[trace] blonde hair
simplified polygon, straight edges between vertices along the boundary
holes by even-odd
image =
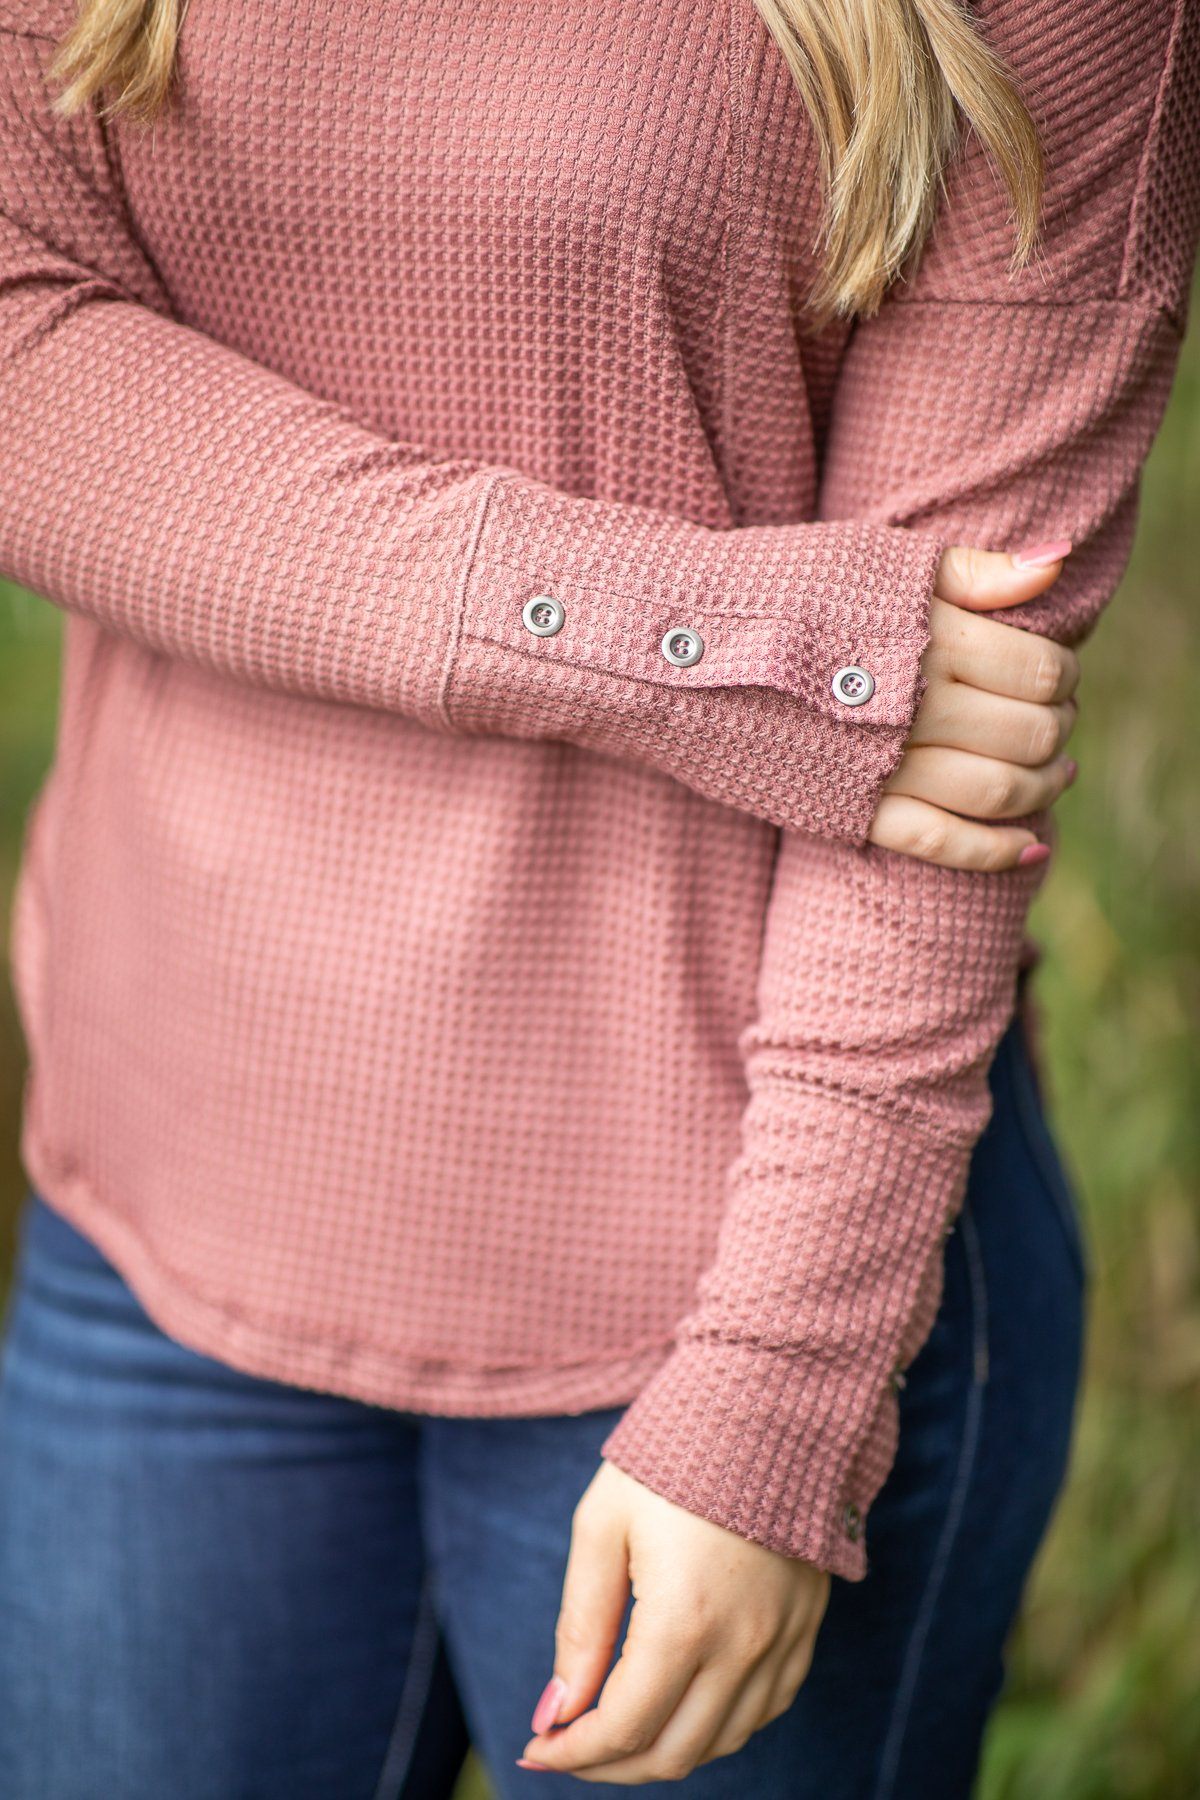
[[[811,116],[822,166],[826,203],[818,251],[823,266],[809,303],[815,319],[875,313],[890,282],[914,268],[933,224],[946,173],[965,127],[974,132],[1000,172],[1011,204],[1014,268],[1029,259],[1037,238],[1045,174],[1037,131],[1007,67],[978,33],[962,0],[753,0],[781,51]],[[53,103],[63,117],[80,109],[103,87],[116,89],[105,115],[123,112],[147,124],[170,99],[175,75],[176,47],[187,0],[81,0],[76,21],[58,45],[50,74],[66,84]]]

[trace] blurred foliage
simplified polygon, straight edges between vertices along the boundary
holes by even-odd
[[[1070,1480],[1037,1565],[1011,1649],[1007,1690],[990,1728],[979,1800],[1189,1800],[1200,1794],[1200,1176],[1200,734],[1197,730],[1197,594],[1200,565],[1200,305],[1167,418],[1146,474],[1138,544],[1122,590],[1085,652],[1080,721],[1073,742],[1081,778],[1058,808],[1061,841],[1033,925],[1046,953],[1037,977],[1054,1122],[1079,1194],[1095,1270],[1086,1385]],[[0,583],[0,896],[6,912],[27,806],[52,753],[59,616],[47,603]],[[0,1263],[11,1254],[14,1216],[26,1187],[16,1152],[23,1055],[9,984],[0,1003]],[[467,1773],[460,1800],[486,1800],[478,1772]]]

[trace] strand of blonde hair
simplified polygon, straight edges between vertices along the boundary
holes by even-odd
[[[966,126],[976,134],[1001,174],[1012,208],[1014,267],[1027,260],[1036,245],[1045,170],[1037,130],[1008,69],[979,33],[960,0],[754,0],[759,12],[783,53],[813,121],[827,191],[821,250],[822,274],[811,300],[816,316],[875,312],[890,282],[916,265],[936,215],[947,170]]]
[[[999,171],[1011,201],[1014,267],[1027,260],[1036,245],[1044,179],[1038,133],[1009,71],[978,31],[961,0],[753,0],[783,54],[813,122],[825,190],[823,229],[816,247],[821,270],[808,304],[814,321],[875,312],[891,282],[915,268],[936,216],[948,168],[966,128],[975,133]],[[172,98],[178,38],[188,0],[82,0],[76,20],[57,47],[50,74],[62,85],[53,105],[65,117],[109,89],[114,95],[100,111],[149,123]]]

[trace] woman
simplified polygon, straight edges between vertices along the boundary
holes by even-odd
[[[1045,870],[1047,811],[1070,779],[1075,653],[1124,569],[1142,465],[1170,388],[1196,241],[1197,25],[1194,0],[993,0],[971,21],[947,0],[735,0],[726,8],[642,3],[192,1],[0,0],[0,332],[7,459],[0,477],[0,568],[67,611],[58,751],[28,828],[13,925],[14,978],[31,1055],[21,1148],[32,1186],[0,1388],[0,1773],[5,1793],[60,1799],[448,1795],[470,1733],[500,1794],[574,1792],[576,1780],[713,1795],[965,1795],[1014,1610],[1063,1474],[1076,1383],[1085,1266],[1014,1008],[1027,906]]]

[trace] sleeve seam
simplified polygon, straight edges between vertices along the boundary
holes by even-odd
[[[726,13],[725,96],[727,128],[727,163],[723,185],[726,203],[724,231],[721,304],[723,312],[720,341],[720,402],[718,435],[722,457],[733,440],[734,415],[734,385],[729,377],[732,366],[731,340],[736,312],[734,302],[738,269],[744,153],[744,125],[742,115],[742,78],[747,51],[742,29],[742,14],[737,0],[728,0]]]
[[[1176,309],[1165,299],[1144,294],[1118,294],[1114,295],[1082,295],[1063,300],[1044,299],[1032,296],[1007,299],[996,297],[970,298],[925,296],[908,299],[896,297],[891,315],[894,319],[901,311],[961,309],[992,309],[998,312],[1026,310],[1079,310],[1089,308],[1119,309],[1124,312],[1142,315],[1145,320],[1164,323],[1178,343],[1182,343],[1185,333],[1184,324]]]
[[[682,1325],[674,1347],[684,1349],[712,1344],[775,1357],[786,1356],[794,1360],[809,1360],[817,1372],[824,1368],[841,1373],[849,1366],[844,1352],[816,1353],[812,1345],[800,1340],[776,1339],[746,1334],[723,1327],[707,1325],[693,1329]],[[853,1366],[877,1359],[864,1357],[854,1361]],[[886,1362],[886,1355],[878,1360]]]
[[[1162,122],[1181,37],[1184,0],[1175,0],[1161,75],[1129,208],[1123,245],[1121,266],[1117,284],[1117,298],[1125,301],[1132,279],[1132,265],[1145,199],[1160,143]],[[1160,309],[1170,313],[1171,309],[1161,302]]]
[[[931,1148],[962,1147],[970,1134],[951,1128],[941,1127],[922,1116],[919,1108],[910,1104],[906,1107],[894,1097],[882,1104],[849,1093],[815,1079],[776,1068],[754,1069],[754,1085],[759,1092],[771,1083],[788,1092],[799,1093],[844,1107],[879,1124],[910,1131]],[[744,1158],[746,1168],[775,1163],[774,1158]],[[749,1052],[748,1061],[757,1061],[764,1053],[761,1049]]]
[[[448,732],[455,733],[457,729],[451,717],[448,701],[448,693],[454,665],[465,627],[466,597],[472,568],[482,536],[485,518],[492,498],[503,476],[499,471],[487,481],[476,508],[455,587],[449,640],[437,693],[437,712]]]
[[[939,296],[935,295],[906,297],[897,294],[892,301],[896,309],[932,309],[953,307],[977,309],[1018,310],[1028,309],[1049,310],[1068,310],[1089,307],[1103,307],[1144,312],[1149,315],[1160,313],[1170,314],[1171,309],[1165,301],[1148,295],[1147,294],[1082,294],[1061,299],[1031,295],[1008,298],[996,296],[963,297],[956,295]]]

